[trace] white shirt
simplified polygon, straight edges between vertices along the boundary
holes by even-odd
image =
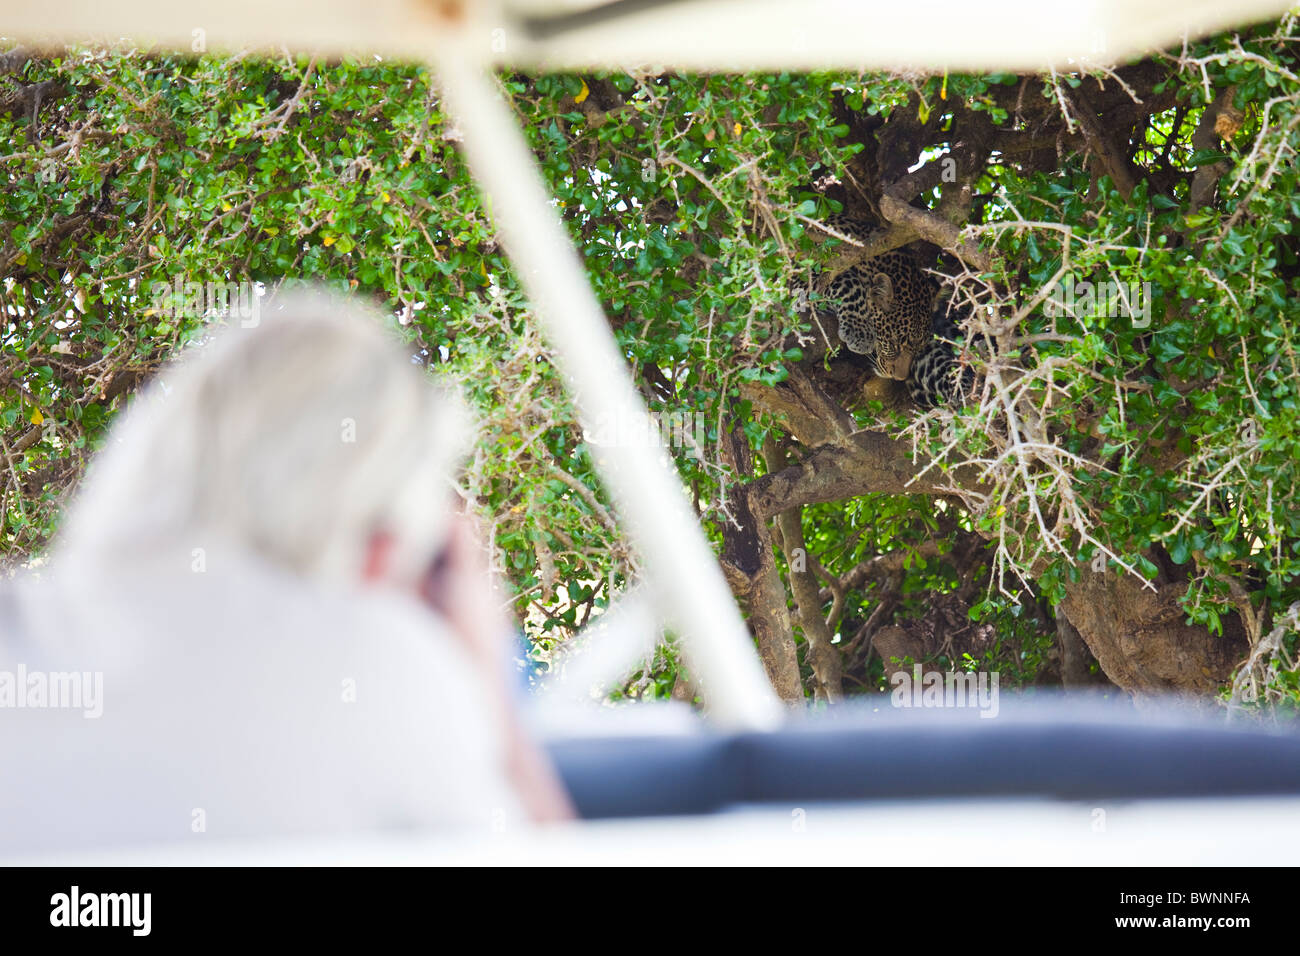
[[[523,817],[505,776],[502,732],[467,658],[431,611],[397,593],[335,590],[307,583],[233,550],[182,551],[98,573],[93,584],[75,577],[21,580],[0,587],[0,856],[137,845],[170,841],[444,827],[498,829]],[[42,707],[38,684],[59,685],[58,674],[81,676],[63,680],[64,703],[73,703],[73,686],[83,692],[77,707]]]

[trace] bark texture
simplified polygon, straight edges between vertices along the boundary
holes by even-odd
[[[731,520],[725,521],[723,529],[724,544],[721,565],[730,587],[746,615],[768,677],[780,698],[791,702],[802,701],[804,696],[790,615],[787,606],[785,589],[775,565],[771,533],[766,521],[756,514],[751,504],[749,486],[737,484],[730,489],[728,504]],[[737,427],[723,436],[723,456],[739,476],[753,473],[753,457],[746,435]]]

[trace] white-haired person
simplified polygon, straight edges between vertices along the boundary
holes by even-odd
[[[511,631],[473,523],[457,509],[453,482],[470,438],[465,410],[455,395],[436,386],[379,318],[333,297],[300,293],[267,312],[252,329],[234,322],[163,370],[113,427],[63,522],[47,562],[0,588],[0,854],[8,856],[159,843],[441,828],[496,830],[570,816],[566,796],[539,748],[527,738],[511,703]]]

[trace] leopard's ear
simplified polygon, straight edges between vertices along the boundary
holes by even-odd
[[[875,308],[883,311],[891,308],[895,300],[895,292],[892,278],[884,272],[875,272],[872,276],[867,291],[868,302]]]

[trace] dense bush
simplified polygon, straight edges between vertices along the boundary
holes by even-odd
[[[888,670],[910,657],[1004,672],[1004,685],[1101,679],[1138,691],[1171,688],[1211,695],[1238,674],[1235,699],[1297,700],[1294,616],[1300,555],[1296,426],[1300,91],[1293,19],[1106,71],[1054,76],[609,75],[502,77],[647,403],[697,436],[674,455],[782,693],[828,697],[881,685]],[[485,435],[467,474],[530,636],[545,657],[638,573],[592,470],[599,447],[584,438],[457,149],[427,70],[393,63],[173,56],[74,48],[55,58],[13,50],[0,58],[0,307],[5,317],[0,375],[3,549],[12,565],[38,554],[55,527],[59,507],[135,386],[212,321],[185,283],[229,283],[270,292],[285,278],[322,280],[391,309],[426,362],[459,378],[482,414]],[[918,415],[896,393],[867,382],[799,292],[854,253],[817,230],[817,220],[842,209],[881,223],[873,251],[906,245],[946,281],[967,330],[961,355],[978,377],[965,406]],[[690,686],[668,649],[625,692],[667,694]],[[743,555],[737,534],[747,529],[764,554]]]

